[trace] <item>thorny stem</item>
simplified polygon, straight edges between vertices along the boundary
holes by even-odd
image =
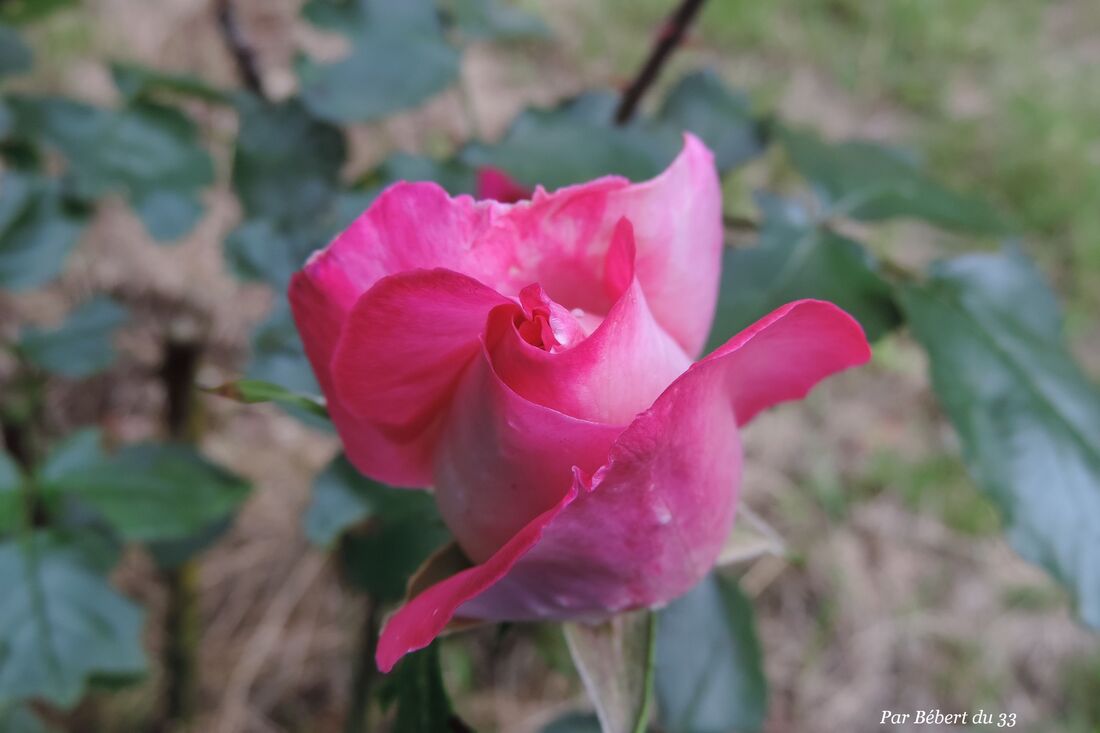
[[[246,88],[261,98],[265,97],[262,78],[259,72],[255,51],[242,31],[233,0],[216,0],[216,14],[222,36],[233,58],[239,74]]]
[[[688,27],[704,4],[705,0],[682,0],[680,4],[665,22],[649,55],[635,79],[625,90],[615,114],[615,124],[622,125],[631,120],[642,97],[656,79],[665,63],[683,39]]]

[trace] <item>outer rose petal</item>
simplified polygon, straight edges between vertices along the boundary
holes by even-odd
[[[489,226],[490,210],[467,197],[452,199],[435,184],[398,184],[385,191],[365,213],[323,251],[316,253],[291,282],[289,296],[295,320],[312,366],[328,402],[330,413],[351,460],[361,472],[395,486],[428,486],[431,482],[431,457],[423,443],[396,440],[384,434],[370,422],[354,416],[333,393],[330,364],[345,318],[359,297],[385,275],[410,269],[463,263],[487,272],[508,268],[511,264],[468,252],[476,233]]]
[[[597,618],[614,611],[663,603],[688,590],[712,565],[731,526],[740,474],[738,425],[773,403],[800,396],[831,373],[865,362],[871,355],[861,328],[850,316],[829,303],[802,300],[777,310],[692,367],[660,396],[651,409],[638,417],[614,443],[607,462],[586,485],[582,472],[562,501],[535,519],[486,561],[428,589],[396,613],[383,631],[378,660],[385,670],[402,654],[427,645],[455,614],[492,619]]]
[[[481,337],[490,309],[512,302],[466,275],[443,269],[408,271],[381,279],[359,299],[346,318],[337,348],[330,365],[336,399],[356,416],[373,421],[388,434],[408,440],[426,440],[425,427],[440,419],[464,368],[481,349]]]
[[[690,366],[690,360],[680,347],[654,319],[633,269],[633,238],[630,222],[624,219],[619,224],[607,255],[608,291],[621,293],[608,315],[589,337],[569,349],[556,353],[535,347],[523,339],[504,310],[496,311],[488,327],[487,340],[495,370],[511,388],[529,400],[578,418],[625,426],[640,412],[650,406],[658,395]]]
[[[295,274],[290,287],[290,299],[295,320],[307,354],[328,404],[328,411],[341,438],[350,461],[361,471],[394,486],[426,486],[431,484],[431,456],[425,453],[423,444],[397,442],[385,436],[370,422],[353,416],[334,396],[328,365],[334,352],[346,310],[333,295],[303,272]]]

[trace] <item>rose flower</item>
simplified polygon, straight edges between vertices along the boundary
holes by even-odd
[[[451,196],[434,183],[397,183],[294,277],[289,291],[295,319],[350,461],[368,477],[400,487],[433,487],[439,511],[471,565],[421,591],[388,619],[378,644],[377,664],[387,672],[403,654],[428,645],[453,620],[600,619],[622,611],[663,604],[687,591],[711,569],[733,524],[741,472],[740,426],[777,402],[801,398],[822,378],[870,358],[861,326],[833,304],[806,300],[784,305],[697,362],[711,326],[717,300],[723,240],[720,185],[711,154],[699,140],[687,134],[683,150],[666,171],[643,184],[612,176],[512,203]]]

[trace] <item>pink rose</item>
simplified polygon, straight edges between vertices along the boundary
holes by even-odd
[[[662,175],[641,184],[610,176],[512,204],[449,196],[433,182],[394,184],[351,226],[295,276],[289,291],[295,319],[349,458],[366,475],[395,486],[433,487],[441,514],[473,566],[424,590],[389,618],[379,642],[377,664],[387,672],[402,655],[429,644],[453,618],[501,620],[599,618],[615,612],[661,604],[687,591],[710,570],[732,526],[741,470],[739,427],[771,404],[802,397],[822,378],[870,358],[863,330],[850,316],[828,302],[800,301],[783,306],[694,364],[710,330],[717,299],[723,234],[719,182],[710,151],[689,134],[681,154]]]

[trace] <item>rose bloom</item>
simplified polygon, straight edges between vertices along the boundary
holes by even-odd
[[[697,362],[712,323],[718,294],[723,234],[719,181],[711,154],[698,139],[686,134],[682,152],[663,174],[639,185],[614,175],[512,203],[450,195],[433,183],[399,183],[387,189],[364,214],[296,274],[289,289],[294,317],[349,459],[364,475],[398,487],[433,487],[440,513],[471,565],[420,592],[388,619],[378,644],[377,663],[387,672],[402,655],[428,645],[453,620],[601,619],[618,612],[663,604],[692,588],[712,567],[733,525],[742,465],[739,428],[771,404],[803,397],[819,380],[871,356],[862,329],[850,316],[829,303],[807,300],[784,305]],[[516,188],[498,177],[491,188],[513,194]]]

